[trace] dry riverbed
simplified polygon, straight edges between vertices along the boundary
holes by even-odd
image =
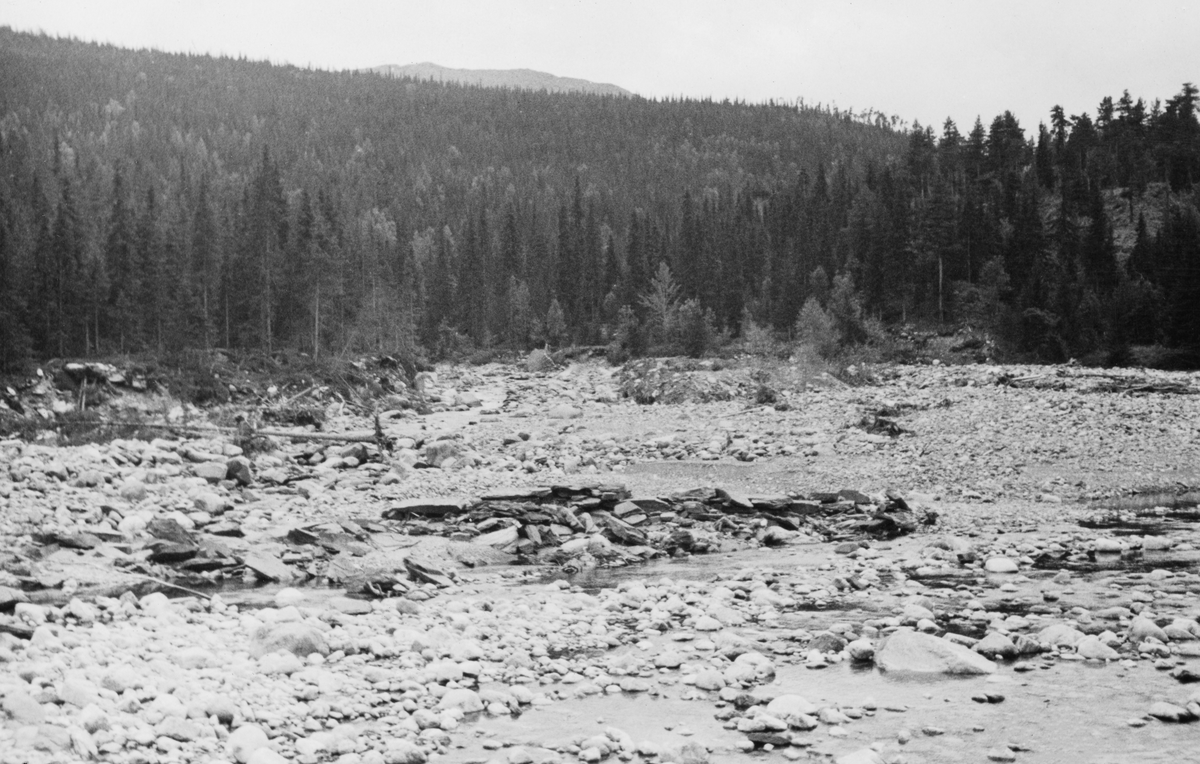
[[[541,371],[502,366],[438,369],[431,414],[389,411],[380,421],[394,449],[360,443],[282,440],[266,453],[244,454],[226,436],[180,436],[73,447],[0,441],[0,708],[0,761],[494,762],[816,760],[847,764],[939,762],[1188,761],[1200,713],[1200,540],[1186,489],[1200,484],[1194,375],[1128,372],[1100,375],[1069,367],[900,367],[871,370],[860,387],[809,377],[783,363],[769,369],[773,402],[765,405],[745,369],[667,364],[655,378],[682,403],[640,405],[622,396],[629,380],[599,364]],[[340,590],[312,585],[343,560],[384,562]],[[372,422],[332,405],[325,432],[369,432]]]

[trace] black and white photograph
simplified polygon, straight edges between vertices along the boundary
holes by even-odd
[[[1157,0],[340,0],[3,0],[0,4],[0,764],[1174,764],[1200,760],[1200,2]]]

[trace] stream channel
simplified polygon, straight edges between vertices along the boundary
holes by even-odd
[[[781,611],[780,618],[733,628],[760,645],[776,666],[775,678],[750,690],[761,698],[797,693],[819,707],[834,706],[860,719],[794,734],[793,745],[744,751],[746,736],[715,717],[732,706],[686,685],[677,670],[657,669],[650,692],[603,694],[557,700],[515,716],[467,719],[449,751],[430,760],[453,764],[508,762],[516,746],[525,749],[534,763],[576,760],[561,748],[615,726],[639,743],[646,741],[668,747],[697,742],[710,750],[709,762],[832,761],[877,743],[884,761],[931,764],[1012,760],[1032,764],[1200,761],[1200,725],[1165,723],[1146,715],[1152,703],[1163,699],[1181,705],[1198,685],[1181,685],[1164,670],[1178,664],[1200,670],[1200,658],[1171,657],[1165,666],[1122,646],[1122,660],[1102,664],[1065,654],[998,663],[996,673],[987,676],[895,675],[845,660],[817,669],[807,667],[803,644],[791,640],[798,629],[814,634],[844,623],[857,632],[865,621],[898,615],[905,599],[917,592],[938,602],[939,625],[979,638],[988,624],[956,619],[971,600],[985,600],[989,610],[1031,619],[1028,635],[1086,612],[1128,603],[1131,592],[1154,590],[1156,615],[1194,614],[1200,589],[1200,534],[1193,523],[1140,518],[1104,529],[1110,534],[1168,535],[1179,540],[1184,550],[1094,555],[1086,559],[1023,569],[1018,575],[986,574],[979,568],[950,568],[942,574],[900,582],[883,577],[875,587]],[[651,584],[667,579],[721,583],[755,570],[784,583],[836,575],[844,561],[829,544],[809,544],[652,562],[634,567],[591,570],[569,576],[531,573],[514,585],[480,569],[476,597],[535,598],[555,578],[565,578],[573,589],[592,592],[635,580]],[[598,661],[626,650],[651,655],[672,641],[686,652],[694,633],[672,629],[599,655]],[[932,537],[919,535],[871,545],[882,554],[896,561],[917,553]],[[227,601],[251,608],[271,604],[274,588],[223,592]],[[1080,530],[1066,524],[1028,532],[1028,539]],[[1038,615],[1046,588],[1055,589],[1054,615]],[[977,702],[984,693],[1003,697],[1002,702]],[[1163,571],[1169,571],[1173,586],[1163,586]],[[1070,571],[1070,581],[1063,586],[1062,570]],[[327,593],[309,589],[314,598]]]

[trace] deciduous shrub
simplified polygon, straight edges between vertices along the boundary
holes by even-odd
[[[830,357],[838,350],[839,336],[833,318],[820,304],[816,298],[809,298],[803,306],[798,316],[794,327],[797,341],[800,345],[809,347],[823,357]]]

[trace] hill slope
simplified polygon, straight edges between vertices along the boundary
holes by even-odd
[[[556,93],[575,92],[602,95],[631,96],[631,92],[612,84],[591,82],[583,79],[564,77],[529,69],[495,70],[477,70],[450,68],[427,62],[404,65],[387,65],[375,67],[369,71],[393,77],[401,77],[438,82],[449,82],[495,88],[508,88]]]
[[[1127,97],[1097,114],[1041,130],[1034,144],[1009,112],[961,136],[955,125],[900,133],[884,115],[847,113],[795,104],[665,100],[442,83],[359,72],[323,72],[242,60],[130,50],[0,30],[0,368],[25,358],[222,346],[274,350],[394,352],[420,344],[438,354],[473,345],[611,344],[621,353],[700,351],[717,328],[739,333],[749,320],[827,347],[876,341],[877,323],[962,322],[999,336],[1015,351],[1055,361],[1155,342],[1194,347],[1200,334],[1200,248],[1198,91],[1190,85],[1153,111]]]
[[[897,160],[906,140],[891,127],[804,105],[648,99],[443,83],[360,72],[327,72],[228,58],[120,48],[0,30],[0,367],[22,357],[190,347],[303,348],[315,355],[342,348],[452,347],[463,333],[476,342],[601,341],[622,305],[635,305],[660,263],[670,264],[688,296],[704,300],[721,324],[732,325],[769,283],[788,302],[779,315],[798,309],[794,279],[816,264],[798,260],[767,280],[768,259],[792,260],[793,226],[803,217],[825,217],[825,208],[790,212],[782,201],[810,188],[818,174],[832,216],[843,216],[865,167]],[[834,267],[838,226],[822,225],[804,243]],[[774,194],[782,200],[776,216],[768,213]]]

